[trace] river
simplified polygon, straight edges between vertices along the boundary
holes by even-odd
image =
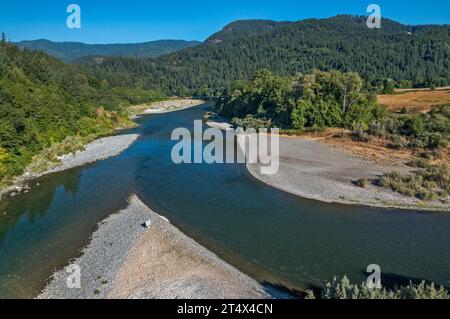
[[[79,255],[100,222],[111,214],[127,206],[129,196],[135,193],[152,209],[171,220],[174,225],[222,258],[259,281],[286,288],[299,289],[318,286],[337,275],[348,275],[353,281],[362,282],[368,275],[364,272],[369,264],[381,265],[384,284],[406,283],[410,280],[425,279],[450,287],[450,214],[432,213],[329,204],[303,199],[272,188],[253,178],[242,164],[208,164],[174,165],[171,160],[171,150],[175,142],[169,140],[173,129],[180,127],[193,128],[194,120],[200,119],[209,107],[204,105],[192,109],[171,113],[146,116],[137,120],[141,127],[131,130],[140,134],[140,138],[127,150],[118,156],[89,165],[41,178],[31,183],[32,188],[29,193],[6,198],[0,202],[0,298],[33,298],[44,288],[51,274]]]

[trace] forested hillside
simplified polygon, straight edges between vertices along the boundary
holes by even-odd
[[[20,174],[34,155],[44,148],[56,143],[63,141],[66,137],[74,135],[84,136],[109,133],[112,129],[128,119],[122,113],[122,107],[134,103],[146,102],[161,98],[160,93],[153,91],[146,91],[133,87],[112,87],[107,82],[96,78],[74,66],[67,65],[62,62],[43,53],[22,50],[13,45],[7,43],[3,40],[0,44],[0,182],[10,176]]]
[[[249,114],[257,120],[287,128],[302,129],[306,127],[317,128],[336,126],[367,131],[372,124],[381,119],[373,94],[377,92],[387,92],[396,87],[450,85],[450,39],[449,26],[407,26],[384,19],[382,29],[367,29],[365,17],[338,16],[330,19],[314,19],[291,23],[278,23],[261,20],[252,22],[241,21],[231,25],[209,39],[220,39],[154,59],[144,58],[105,57],[82,60],[78,64],[68,65],[42,52],[22,50],[2,40],[0,53],[0,179],[20,173],[34,155],[51,144],[63,141],[67,136],[78,135],[101,134],[121,121],[122,107],[162,98],[162,93],[172,95],[220,96],[219,107],[222,114],[244,121]],[[432,129],[412,134],[411,142],[432,146],[445,144],[449,137],[442,129]],[[399,132],[409,138],[402,126],[410,125],[398,122]],[[250,81],[231,84],[237,80]]]
[[[226,26],[220,31],[214,34],[208,38],[205,42],[208,43],[220,43],[224,41],[235,40],[235,39],[248,37],[260,35],[265,33],[287,25],[293,24],[293,22],[281,22],[269,20],[240,20],[232,23]]]
[[[34,41],[22,41],[15,44],[20,48],[25,48],[38,51],[43,51],[50,55],[58,58],[64,61],[69,61],[89,56],[118,56],[142,58],[155,58],[165,54],[172,53],[187,48],[193,47],[202,43],[195,41],[171,40],[162,40],[143,43],[117,44],[89,44],[74,42],[54,42],[46,40],[36,40]]]
[[[342,127],[354,129],[365,129],[373,121],[379,118],[386,111],[377,105],[376,97],[363,90],[363,81],[357,73],[343,73],[336,71],[329,72],[315,71],[309,74],[292,77],[284,77],[276,76],[266,70],[260,70],[249,82],[237,81],[232,84],[230,88],[225,90],[217,100],[217,111],[222,115],[233,120],[235,126],[256,128],[270,126],[301,130],[306,128],[321,129],[328,127]]]
[[[283,76],[309,72],[314,69],[325,71],[336,69],[345,72],[357,72],[370,85],[381,91],[394,85],[401,87],[440,85],[450,84],[450,39],[449,26],[407,26],[385,19],[381,29],[367,29],[365,17],[339,16],[333,18],[320,20],[312,19],[286,25],[257,35],[229,40],[214,44],[207,44],[154,59],[105,58],[100,63],[91,63],[88,67],[112,83],[127,83],[140,82],[145,87],[158,87],[169,93],[180,95],[192,94],[205,95],[217,95],[234,80],[247,79],[254,74],[257,69],[264,68]]]

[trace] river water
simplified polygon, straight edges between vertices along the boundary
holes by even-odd
[[[127,206],[127,200],[131,194],[137,194],[152,209],[171,220],[173,224],[230,263],[259,281],[285,288],[298,289],[318,286],[337,275],[348,275],[353,281],[362,282],[368,275],[364,272],[369,264],[381,265],[384,284],[406,283],[410,280],[425,279],[450,287],[450,214],[426,213],[329,204],[303,199],[272,188],[253,178],[242,164],[206,164],[176,165],[171,162],[171,150],[175,143],[169,139],[173,129],[180,127],[193,128],[194,120],[201,119],[208,106],[204,105],[193,109],[173,113],[146,116],[138,120],[140,127],[130,131],[141,136],[130,148],[118,156],[83,167],[45,177],[31,183],[32,189],[29,193],[3,200],[0,204],[0,298],[34,298],[45,285],[50,275],[76,257],[87,244],[98,223],[113,213]]]

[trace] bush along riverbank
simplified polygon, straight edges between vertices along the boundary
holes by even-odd
[[[433,299],[439,299],[446,300],[450,299],[450,293],[442,286],[439,287],[432,283],[421,282],[420,284],[415,284],[411,282],[409,285],[398,287],[391,289],[382,288],[378,289],[371,289],[365,284],[358,285],[350,283],[349,279],[345,275],[342,279],[335,277],[332,282],[327,283],[321,292],[317,293],[309,290],[306,299],[320,299],[324,300],[339,299],[374,299],[378,300],[385,299],[402,299],[409,300],[424,299],[428,300]]]
[[[439,165],[426,164],[426,166],[409,175],[405,175],[397,172],[393,172],[385,175],[375,181],[379,186],[389,188],[403,195],[415,197],[425,202],[441,202],[444,204],[448,204],[450,200],[449,196],[450,190],[450,169],[448,165],[437,166]]]
[[[28,189],[27,182],[40,176],[66,169],[83,165],[101,159],[116,155],[128,147],[131,142],[127,135],[117,137],[113,141],[103,138],[121,129],[133,127],[135,124],[125,116],[120,116],[112,115],[108,111],[108,115],[101,115],[92,121],[93,124],[88,133],[71,136],[67,136],[64,140],[52,144],[48,147],[39,151],[25,162],[29,162],[25,168],[3,175],[0,181],[0,198],[6,193],[10,193],[15,194]],[[3,160],[11,166],[15,165],[16,161],[7,157],[7,154]],[[93,145],[101,145],[101,147],[95,147]],[[134,141],[137,136],[132,138]],[[95,151],[91,150],[93,146]]]

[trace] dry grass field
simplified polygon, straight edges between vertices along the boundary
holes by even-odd
[[[432,106],[450,103],[450,86],[445,88],[440,88],[433,91],[428,89],[406,90],[398,90],[395,94],[387,95],[379,95],[378,99],[380,104],[388,107],[392,112],[397,112],[405,108],[412,112],[426,112],[430,110]]]
[[[397,149],[389,148],[388,145],[389,141],[387,139],[374,137],[370,142],[363,142],[352,139],[351,135],[351,131],[345,130],[345,134],[341,138],[341,130],[336,128],[328,128],[322,132],[305,132],[305,133],[292,136],[284,135],[289,137],[307,139],[325,143],[341,149],[352,155],[362,159],[372,161],[379,164],[393,166],[399,165],[400,166],[410,161],[427,150],[421,149]],[[445,164],[450,165],[450,146],[441,151],[441,158],[436,160],[432,164],[440,165]]]

